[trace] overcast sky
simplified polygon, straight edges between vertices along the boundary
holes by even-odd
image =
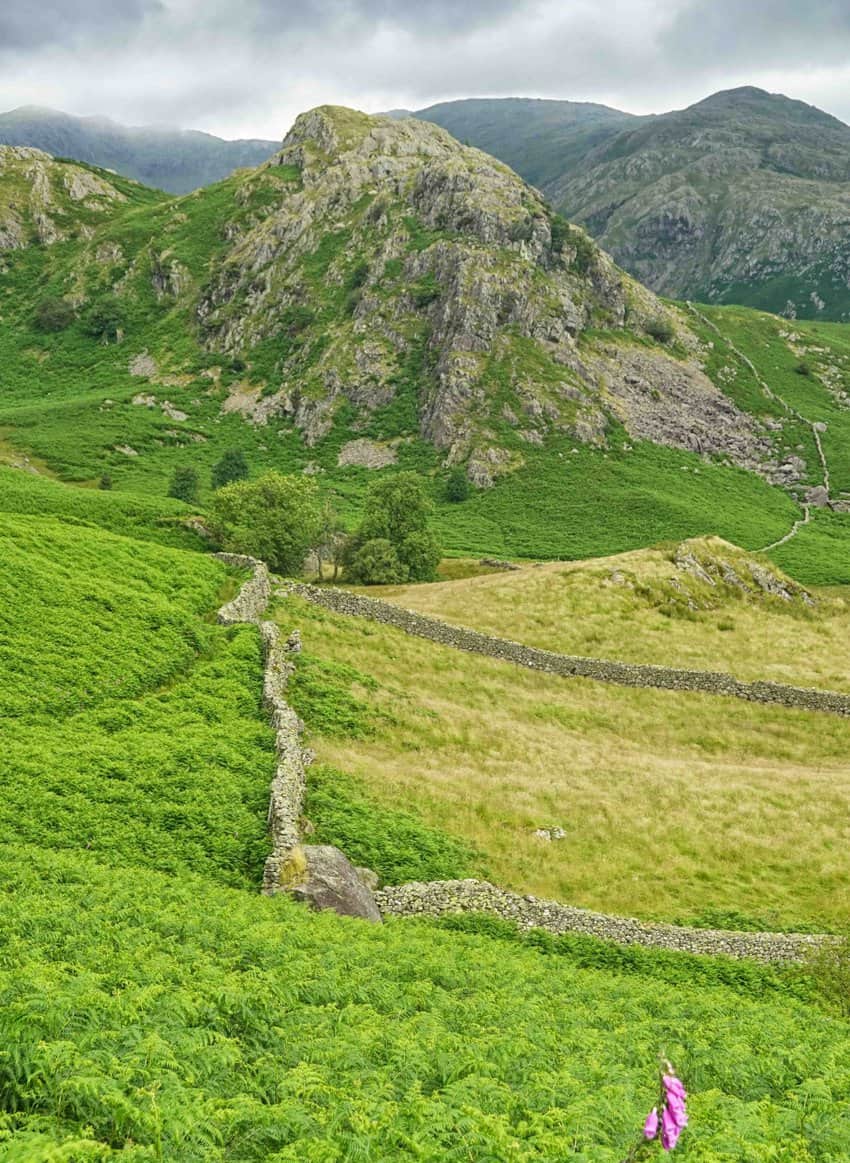
[[[401,107],[417,108],[462,96],[533,96],[598,101],[638,113],[680,108],[718,89],[749,83],[811,102],[850,122],[850,0],[555,0],[130,0],[0,0],[0,111],[24,104],[48,105],[77,114],[103,114],[134,124],[157,122],[204,129],[226,136],[282,137],[298,112],[320,103],[346,104],[370,111]]]

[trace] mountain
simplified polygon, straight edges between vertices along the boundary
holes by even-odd
[[[93,222],[86,201],[75,204],[80,223],[49,247],[21,245],[5,253],[0,280],[3,309],[0,355],[4,369],[0,455],[78,482],[95,482],[105,470],[119,488],[163,494],[176,463],[196,464],[206,490],[210,466],[229,448],[242,448],[252,466],[318,474],[353,519],[371,474],[396,465],[417,470],[431,483],[445,544],[466,552],[588,556],[713,531],[750,549],[774,543],[801,517],[794,498],[825,482],[818,441],[830,452],[848,428],[839,396],[847,369],[843,351],[748,315],[725,345],[711,328],[725,329],[726,318],[698,316],[661,300],[616,266],[583,230],[560,217],[508,167],[426,121],[377,117],[326,106],[299,117],[276,156],[259,167],[182,198],[169,198],[122,180],[125,197]],[[476,487],[460,506],[445,501],[445,480],[461,464]],[[770,357],[770,394],[741,353],[755,365]],[[836,456],[832,478],[833,496],[850,485]],[[52,161],[62,188],[77,167]]]
[[[469,99],[437,104],[410,115],[440,125],[457,138],[500,158],[530,183],[544,190],[579,165],[586,154],[621,130],[638,123],[643,119],[599,104],[567,101],[517,98]]]
[[[747,87],[718,93],[686,109],[652,117],[632,118],[601,107],[573,106],[570,102],[496,101],[457,102],[417,112],[416,116],[432,119],[511,164],[569,218],[584,225],[617,262],[660,294],[707,301],[744,303],[802,318],[842,319],[850,316],[850,128],[835,118],[801,102]]]
[[[279,142],[259,140],[224,140],[206,133],[155,127],[127,127],[102,117],[76,117],[54,110],[35,107],[23,107],[0,114],[0,143],[38,148],[54,156],[70,158],[111,170],[152,187],[179,194],[216,182],[238,168],[257,166],[279,148]]]

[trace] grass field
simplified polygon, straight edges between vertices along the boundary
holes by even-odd
[[[365,592],[452,623],[558,652],[683,668],[728,671],[745,680],[764,680],[850,691],[850,662],[843,647],[850,631],[850,606],[842,590],[815,591],[815,605],[768,596],[751,585],[746,592],[718,578],[713,586],[676,567],[675,548],[657,548],[583,562],[526,566],[516,572],[493,572],[427,585],[380,587]],[[750,562],[763,567],[764,559],[750,558],[727,545],[706,538],[684,547],[710,561],[730,563],[746,579]]]
[[[277,614],[284,628],[301,627],[309,667],[325,667],[323,681],[304,689],[296,679],[292,697],[309,726],[320,761],[349,772],[368,796],[387,808],[401,805],[480,852],[477,869],[504,886],[606,911],[664,920],[726,921],[780,928],[842,926],[850,909],[850,879],[843,856],[848,840],[850,721],[837,717],[796,712],[707,696],[622,688],[578,679],[564,680],[442,647],[375,624],[341,617],[289,597]],[[566,839],[548,844],[534,836],[536,828],[563,827]]]

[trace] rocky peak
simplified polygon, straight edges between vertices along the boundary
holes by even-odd
[[[603,445],[612,419],[634,435],[704,452],[720,452],[751,468],[770,461],[770,447],[756,423],[738,411],[705,376],[696,359],[696,342],[679,315],[619,270],[584,232],[554,215],[540,194],[495,158],[458,142],[434,123],[378,117],[327,105],[299,116],[276,158],[246,179],[247,188],[269,176],[281,175],[280,197],[259,220],[232,232],[232,247],[214,273],[197,309],[207,345],[250,362],[257,345],[277,353],[271,376],[255,399],[244,392],[224,405],[263,423],[288,417],[311,446],[328,436],[341,409],[381,441],[415,434],[380,426],[379,418],[403,392],[416,403],[419,434],[442,450],[448,463],[464,462],[474,482],[485,485],[523,463],[523,445],[540,443],[551,430],[567,431],[575,439]],[[609,336],[603,343],[592,337],[597,330]]]

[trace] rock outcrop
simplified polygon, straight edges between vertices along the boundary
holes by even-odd
[[[602,448],[613,419],[632,435],[728,459],[758,471],[772,462],[771,436],[708,380],[699,363],[699,346],[682,317],[620,271],[583,231],[555,217],[539,194],[500,163],[426,122],[371,117],[348,110],[324,106],[299,117],[275,159],[247,181],[248,198],[252,184],[280,175],[280,199],[258,222],[234,229],[231,248],[201,298],[197,313],[209,347],[249,361],[252,349],[273,339],[282,353],[270,384],[234,388],[223,407],[262,425],[286,419],[299,428],[308,447],[322,441],[343,411],[356,432],[406,393],[416,401],[418,434],[440,449],[447,463],[466,463],[471,481],[484,488],[524,463],[523,446],[538,444],[553,430]],[[342,448],[341,462],[377,467],[378,448],[389,463],[390,441],[406,434],[388,422],[379,440],[360,438]],[[609,338],[604,343],[593,337],[601,328]]]

